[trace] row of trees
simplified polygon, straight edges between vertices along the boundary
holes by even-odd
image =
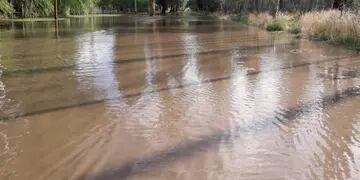
[[[293,11],[302,12],[314,10],[319,10],[332,8],[358,10],[360,6],[360,0],[155,0],[159,11],[164,14],[168,11],[176,12],[182,7],[187,7],[197,11],[204,11],[211,12],[220,11],[226,13],[233,13],[252,12],[256,11],[259,12],[268,11],[272,13],[279,11]],[[71,14],[85,14],[91,12],[95,7],[105,13],[111,11],[122,12],[137,11],[144,12],[148,10],[149,0],[58,0],[58,4],[59,14],[63,16]],[[16,15],[22,17],[42,17],[54,15],[54,4],[55,0],[0,0],[0,13],[9,15],[16,12]]]
[[[0,0],[0,13],[6,15],[12,15],[14,14],[21,17],[45,17],[54,15],[55,9],[55,2],[57,2],[59,14],[65,15],[74,14],[81,14],[85,13],[92,7],[96,6],[96,0],[57,0],[59,1],[51,0]]]
[[[135,11],[135,8],[137,11],[146,12],[148,9],[148,0],[84,0],[25,0],[0,0],[0,14],[7,15],[14,15],[21,17],[49,17],[54,15],[55,11],[55,2],[57,2],[57,6],[58,12],[60,16],[75,15],[91,13],[94,11],[113,12],[124,12]]]

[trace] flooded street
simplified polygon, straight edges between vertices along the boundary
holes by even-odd
[[[360,55],[355,52],[320,42],[298,39],[286,32],[272,33],[229,21],[222,21],[206,17],[176,17],[118,16],[111,17],[73,18],[60,21],[56,30],[54,22],[20,22],[3,24],[0,34],[0,180],[26,180],[73,179],[106,180],[110,179],[183,179],[190,180],[209,179],[213,180],[234,179],[250,180],[255,179],[360,179]]]

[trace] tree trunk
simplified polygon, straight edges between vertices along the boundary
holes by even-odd
[[[332,8],[335,9],[342,9],[343,4],[343,0],[334,0]]]
[[[167,6],[166,0],[160,0],[160,4],[162,7],[162,9],[161,14],[164,15],[166,14]]]
[[[58,18],[58,0],[54,0],[54,19],[57,20]]]
[[[152,16],[154,15],[155,11],[155,0],[149,0],[149,15]]]
[[[277,0],[275,6],[275,10],[270,10],[270,14],[275,18],[280,10],[280,0]]]
[[[32,15],[32,0],[27,0],[24,2],[23,9],[23,17],[28,18],[30,18]]]
[[[197,6],[198,10],[204,10],[203,4],[202,0],[197,0]]]
[[[284,0],[279,0],[278,9],[279,11],[283,11],[284,9]]]
[[[259,0],[255,0],[255,9],[258,14],[259,12]]]

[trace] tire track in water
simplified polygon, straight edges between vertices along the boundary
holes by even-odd
[[[235,138],[240,136],[240,133],[249,131],[250,129],[238,127],[228,129],[224,131],[217,133],[205,136],[200,140],[183,143],[172,148],[161,151],[152,155],[138,158],[127,162],[121,165],[117,168],[105,171],[97,175],[93,175],[88,179],[98,180],[102,180],[122,179],[139,173],[143,170],[152,165],[161,164],[170,164],[175,161],[191,156],[195,153],[203,149],[207,149],[224,141],[230,141]],[[273,122],[281,119],[283,124],[284,123],[295,120],[299,117],[312,112],[312,108],[320,103],[325,110],[339,103],[343,102],[352,98],[360,96],[360,86],[356,86],[347,89],[341,92],[336,93],[332,95],[326,96],[319,100],[312,101],[297,106],[276,114],[275,116],[265,117],[266,121]],[[265,128],[269,124],[255,123],[257,128]],[[83,179],[81,176],[79,179]]]
[[[209,79],[207,79],[197,83],[193,83],[183,84],[176,86],[161,88],[154,90],[129,94],[117,97],[108,98],[97,100],[89,101],[71,105],[63,106],[36,111],[23,113],[21,114],[10,117],[0,117],[0,121],[1,121],[36,115],[57,111],[78,107],[92,105],[102,103],[106,101],[114,100],[120,98],[130,98],[148,94],[156,93],[170,90],[186,88],[187,87],[195,86],[221,81],[228,80],[234,77],[232,76],[222,76],[224,77],[220,77]],[[304,67],[312,65],[320,64],[329,62],[336,61],[343,59],[346,59],[359,58],[354,61],[356,61],[360,60],[360,56],[349,56],[347,57],[339,57],[321,60],[322,61],[301,63],[283,67],[281,67],[277,69],[272,69],[264,71],[257,71],[249,72],[244,76],[249,76],[256,75],[262,73],[292,69]]]

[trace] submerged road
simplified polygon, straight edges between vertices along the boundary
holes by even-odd
[[[0,179],[96,179],[258,179],[360,179],[360,56],[355,52],[323,43],[296,38],[284,32],[272,33],[232,22],[203,17],[167,17],[119,16],[113,17],[73,18],[61,22],[56,30],[52,22],[11,23],[0,30]]]

